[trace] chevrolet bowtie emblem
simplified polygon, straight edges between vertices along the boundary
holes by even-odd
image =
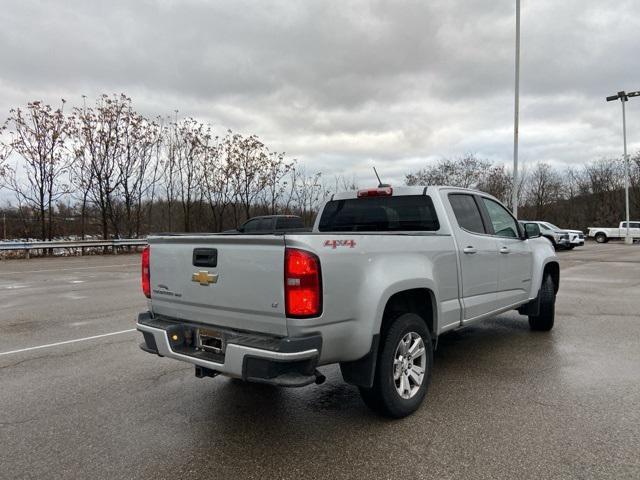
[[[211,274],[207,271],[201,271],[192,274],[192,281],[198,283],[203,286],[207,286],[212,283],[217,283],[218,278],[218,274]]]

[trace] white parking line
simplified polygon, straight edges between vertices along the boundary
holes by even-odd
[[[0,270],[0,275],[2,275],[28,273],[51,272],[64,271],[86,270],[90,269],[109,268],[116,267],[139,266],[139,263],[132,263],[128,264],[117,264],[96,266],[84,267],[69,268],[55,269],[48,269],[38,270],[24,271],[2,272]]]
[[[34,350],[46,348],[68,344],[85,341],[126,333],[136,331],[135,327],[134,329],[130,329],[114,332],[98,335],[77,339],[59,342],[31,347],[10,351],[4,352],[0,352],[0,356],[8,355],[18,353]]]

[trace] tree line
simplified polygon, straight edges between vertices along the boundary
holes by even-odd
[[[575,228],[585,230],[590,226],[615,226],[624,219],[625,207],[624,186],[625,180],[625,163],[622,158],[591,160],[579,166],[570,166],[563,169],[558,169],[545,162],[538,162],[525,168],[519,175],[518,186],[518,216],[523,219],[548,221],[564,228]],[[504,165],[498,165],[470,154],[453,159],[443,159],[418,171],[406,175],[405,180],[408,185],[450,185],[481,190],[492,194],[506,205],[511,206],[513,182],[512,172]],[[640,151],[630,157],[630,214],[632,218],[640,219]]]
[[[100,95],[92,104],[68,108],[64,100],[56,107],[36,101],[10,111],[7,119],[0,127],[0,187],[12,193],[8,207],[0,210],[3,237],[51,239],[61,237],[139,237],[155,231],[216,232],[234,228],[252,216],[277,213],[298,214],[310,225],[320,202],[332,192],[357,188],[356,180],[338,176],[329,179],[318,172],[310,172],[284,153],[271,151],[256,135],[243,135],[229,130],[217,135],[212,126],[193,118],[163,117],[150,118],[136,111],[129,96]],[[561,170],[541,162],[529,166],[520,177],[518,187],[520,218],[549,220],[562,226],[584,229],[591,224],[615,225],[622,219],[624,208],[624,163],[619,159],[601,159]],[[505,166],[468,154],[451,160],[446,158],[406,175],[406,185],[451,185],[478,189],[491,193],[509,206],[513,184],[511,171]],[[640,153],[631,158],[631,213],[640,218]]]
[[[219,231],[234,228],[249,217],[260,214],[296,213],[309,222],[319,202],[330,190],[350,186],[343,177],[335,177],[331,185],[317,172],[309,172],[284,153],[271,151],[256,135],[244,135],[228,130],[221,135],[215,134],[212,126],[192,118],[148,118],[135,110],[130,97],[122,95],[100,95],[93,105],[67,109],[64,99],[57,108],[34,100],[24,108],[12,109],[0,132],[0,184],[12,193],[13,202],[2,212],[9,225],[7,237],[51,239],[58,236],[135,237],[158,231]]]

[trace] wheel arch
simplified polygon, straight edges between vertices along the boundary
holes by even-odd
[[[560,284],[560,267],[558,261],[549,261],[544,267],[543,271],[542,280],[549,274],[553,280],[555,293],[557,294]]]
[[[404,283],[402,288],[399,284],[392,290],[386,292],[378,309],[379,313],[372,337],[371,349],[363,358],[353,361],[339,363],[344,382],[366,388],[371,388],[374,380],[380,342],[386,332],[396,318],[404,313],[414,313],[420,316],[425,322],[433,342],[437,337],[437,328],[438,309],[437,296],[433,287],[422,285],[418,286]]]
[[[395,318],[405,313],[414,313],[421,317],[425,322],[433,339],[437,334],[437,309],[436,296],[432,289],[424,287],[417,287],[398,291],[391,295],[387,300],[383,310],[380,325],[379,332],[382,336],[392,323]]]

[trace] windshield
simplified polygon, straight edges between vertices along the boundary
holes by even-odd
[[[550,223],[546,222],[543,223],[549,228],[553,230],[562,230],[562,229]]]

